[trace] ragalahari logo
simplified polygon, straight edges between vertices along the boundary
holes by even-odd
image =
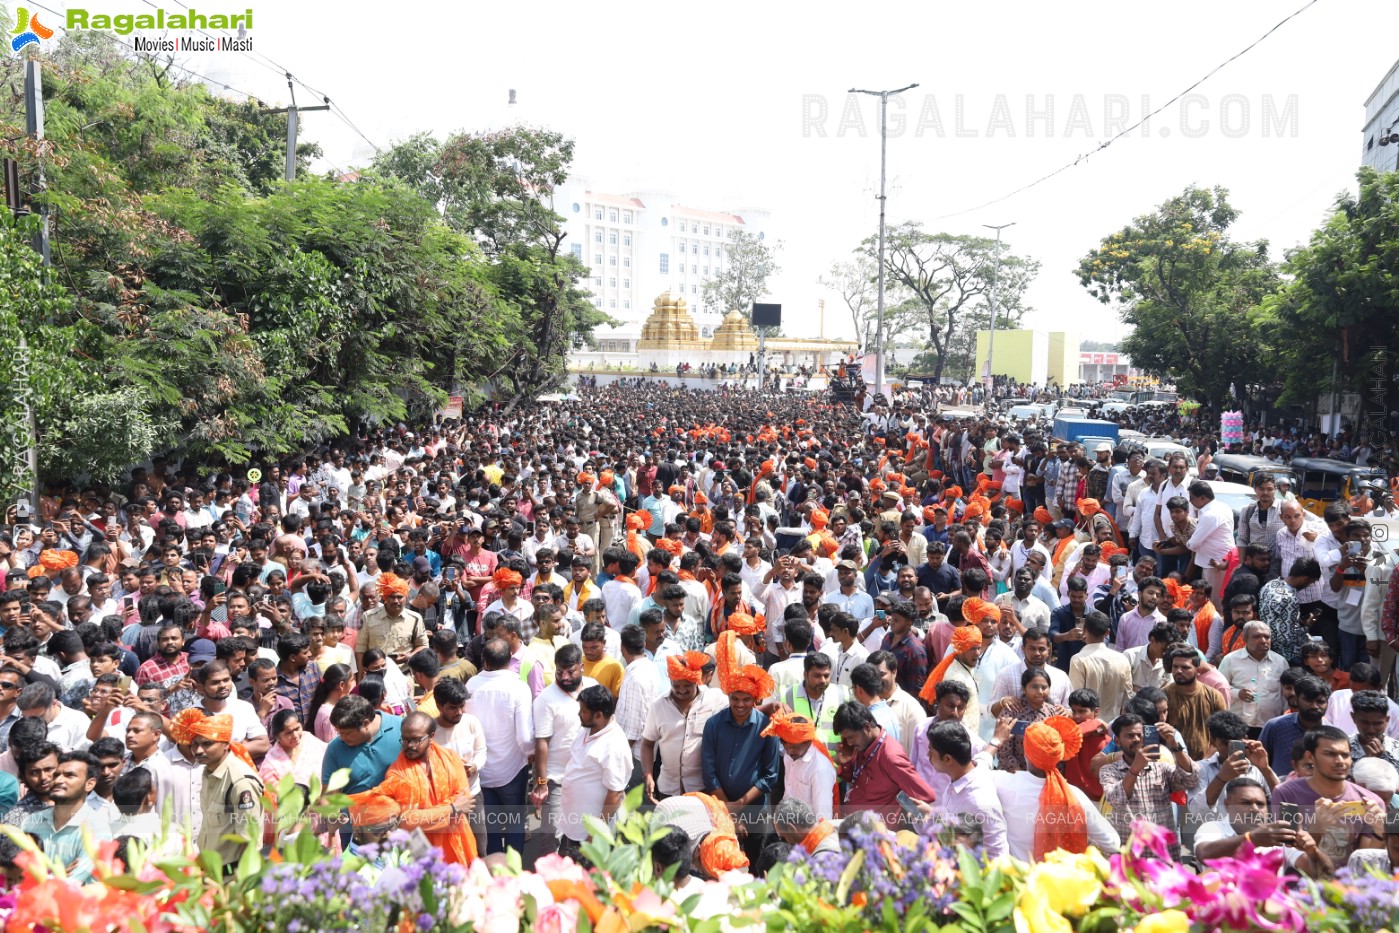
[[[20,7],[17,12],[17,21],[11,42],[12,50],[18,52],[30,44],[38,45],[43,40],[47,40],[53,37],[54,33],[52,29],[46,27],[39,22],[37,15],[31,15],[26,8]]]

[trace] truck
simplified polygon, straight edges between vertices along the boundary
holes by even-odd
[[[1056,441],[1080,443],[1089,453],[1099,442],[1106,442],[1115,447],[1119,439],[1119,426],[1114,422],[1089,418],[1060,416],[1055,417],[1053,424],[1053,437]]]
[[[1173,406],[1178,400],[1178,396],[1175,392],[1158,388],[1143,388],[1123,387],[1114,390],[1108,398],[1101,403],[1100,410],[1107,413],[1121,413],[1131,408],[1152,403],[1162,403]]]

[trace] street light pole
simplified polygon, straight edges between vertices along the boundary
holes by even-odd
[[[884,340],[885,276],[884,253],[885,241],[887,136],[887,106],[889,98],[919,86],[916,82],[901,88],[877,91],[851,88],[849,92],[880,97],[880,129],[881,143],[880,190],[878,198],[880,205],[878,243],[878,278],[875,393],[882,393],[884,380]]]
[[[994,390],[994,372],[993,368],[994,346],[994,340],[996,329],[996,294],[999,275],[1001,238],[1002,230],[1016,223],[1011,222],[1003,225],[982,225],[988,229],[994,229],[996,233],[995,260],[990,293],[990,324],[988,342],[988,353],[985,370],[983,377],[991,382],[987,389],[987,401],[988,405]]]

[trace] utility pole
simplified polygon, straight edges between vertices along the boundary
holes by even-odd
[[[989,406],[994,389],[994,372],[993,368],[994,340],[996,329],[996,294],[999,275],[1001,239],[1002,230],[1016,223],[1015,222],[999,225],[982,225],[988,229],[994,229],[996,233],[995,258],[990,294],[990,325],[988,341],[988,354],[983,376],[987,392],[986,401]]]
[[[31,203],[38,203],[38,222],[33,239],[33,247],[40,256],[46,278],[51,260],[47,207],[41,203],[46,186],[41,145],[44,135],[44,110],[42,92],[41,62],[30,57],[25,63],[26,134],[36,142],[36,168],[30,185]],[[21,397],[26,429],[25,470],[27,474],[25,485],[33,519],[38,521],[40,500],[37,442],[37,421],[33,401],[29,368],[30,364],[24,327],[28,322],[21,321],[18,334],[17,387]]]
[[[299,112],[326,111],[330,109],[328,97],[324,98],[325,104],[316,106],[298,107],[295,101],[295,95],[291,73],[286,74],[292,102],[289,107],[268,109],[266,113],[287,113],[287,144],[284,177],[286,182],[290,183],[294,181],[296,168],[296,150],[299,125]]]
[[[888,98],[920,86],[916,82],[898,89],[877,91],[851,88],[849,92],[878,96],[880,100],[880,126],[881,148],[880,173],[880,192],[878,198],[880,205],[878,243],[878,279],[875,394],[882,393],[884,385],[884,330],[885,265],[884,261],[886,201],[887,121]]]

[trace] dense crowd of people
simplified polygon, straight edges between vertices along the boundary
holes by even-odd
[[[315,454],[232,472],[158,460],[118,488],[72,486],[8,511],[0,545],[0,810],[80,878],[92,870],[82,837],[159,840],[166,821],[233,865],[245,845],[266,842],[265,793],[348,771],[346,818],[317,828],[326,847],[364,847],[394,827],[419,830],[453,863],[516,849],[528,864],[550,851],[579,857],[596,821],[608,822],[635,788],[667,834],[655,857],[705,875],[836,848],[840,821],[865,812],[900,830],[935,823],[958,842],[1032,861],[1055,849],[1116,848],[1138,818],[1171,827],[1187,860],[1229,855],[1245,844],[1286,850],[1288,870],[1323,876],[1350,862],[1399,867],[1399,710],[1393,700],[1399,597],[1371,528],[1376,506],[1362,495],[1311,514],[1263,476],[1253,505],[1237,518],[1197,476],[1214,446],[1156,461],[1135,448],[1081,447],[986,416],[950,419],[908,403],[862,411],[805,394],[631,384],[578,388],[578,398],[364,433]],[[13,867],[13,845],[0,841],[0,864]]]

